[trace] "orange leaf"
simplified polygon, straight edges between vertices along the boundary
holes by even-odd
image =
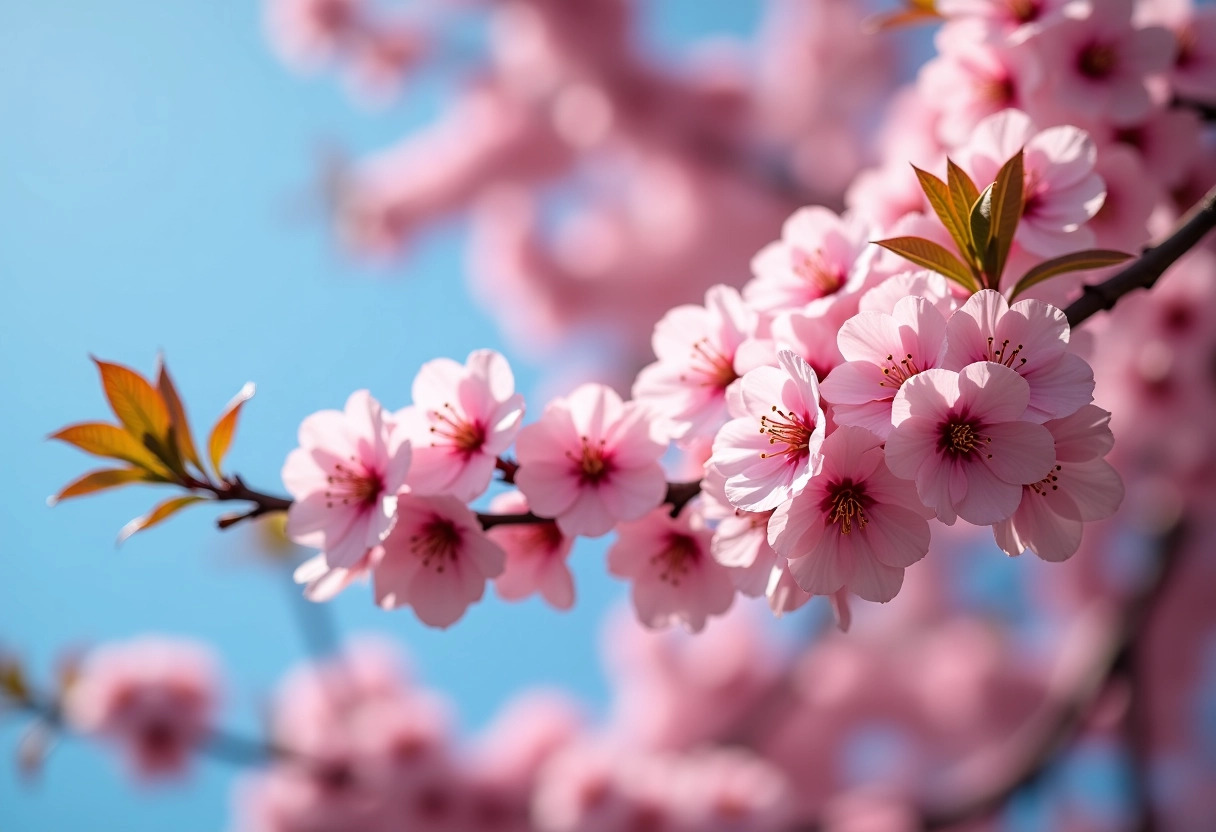
[[[938,20],[941,16],[936,10],[934,0],[905,0],[905,8],[885,13],[876,14],[866,20],[862,26],[866,33],[871,34],[903,26],[932,22]]]
[[[93,455],[122,460],[141,468],[162,479],[169,479],[169,473],[160,460],[131,434],[116,425],[96,422],[92,423],[80,423],[66,427],[48,437],[63,441]]]
[[[208,443],[209,454],[213,469],[217,477],[222,477],[221,465],[234,437],[241,408],[255,393],[255,385],[251,382],[244,385],[240,392],[230,401],[225,410],[212,429]]]
[[[979,198],[980,194],[979,190],[968,174],[948,158],[947,163],[947,181],[953,204],[957,206],[959,211],[969,213],[971,208]]]
[[[100,372],[104,391],[115,414],[123,425],[137,440],[146,445],[171,468],[178,467],[173,464],[176,455],[168,443],[170,423],[170,416],[166,404],[157,391],[147,380],[129,368],[94,358]]]
[[[957,257],[944,247],[927,239],[916,237],[900,237],[875,242],[879,245],[925,268],[938,272],[974,292],[979,290],[975,280],[967,268]]]
[[[1111,250],[1083,250],[1058,257],[1040,263],[1028,271],[1017,283],[1010,294],[1011,301],[1029,288],[1054,277],[1067,273],[1102,268],[1120,264],[1132,258],[1132,254]]]
[[[157,387],[169,413],[172,438],[180,458],[193,464],[200,472],[206,473],[194,442],[187,415],[173,381],[162,358],[158,358],[157,377]]]
[[[119,468],[115,469],[100,469],[86,474],[66,486],[56,495],[48,498],[48,505],[53,506],[63,500],[142,481],[147,482],[152,481],[145,470],[134,468]]]
[[[16,660],[10,657],[0,656],[0,695],[18,703],[27,701],[30,693],[22,667]]]
[[[960,252],[968,252],[971,248],[971,240],[966,212],[955,205],[947,184],[934,175],[912,165],[922,189],[929,201],[931,206],[951,236]]]
[[[198,495],[187,495],[167,500],[159,504],[146,514],[127,523],[120,531],[117,542],[120,545],[131,536],[139,532],[147,529],[163,521],[187,506],[204,501],[205,497]]]

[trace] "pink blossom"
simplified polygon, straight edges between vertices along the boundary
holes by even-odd
[[[886,443],[886,464],[895,475],[905,479],[914,479],[922,502],[936,511],[938,519],[951,526],[958,516],[974,525],[988,525],[1011,517],[1021,500],[1022,486],[1042,481],[1054,464],[1054,444],[1050,434],[1043,426],[1022,420],[1030,400],[1030,385],[1014,371],[994,362],[976,362],[957,372],[941,369],[928,370],[906,381],[897,394],[891,410],[894,428]]]
[[[760,367],[743,376],[737,408],[732,405],[732,415],[737,417],[723,427],[716,436],[710,461],[726,478],[726,494],[733,506],[749,511],[765,511],[773,508],[800,491],[822,465],[820,450],[825,431],[825,421],[820,406],[818,383],[814,372],[807,362],[786,349],[778,353],[779,367]]]
[[[818,317],[799,310],[779,313],[771,323],[772,342],[774,350],[770,358],[764,364],[775,364],[775,352],[785,348],[804,359],[814,372],[818,380],[822,380],[837,366],[844,361],[837,344],[836,331],[843,320],[837,321],[834,314],[831,318]],[[849,312],[856,311],[851,303],[846,305]],[[839,305],[834,312],[845,312]],[[755,366],[764,366],[759,362]]]
[[[825,400],[830,401],[832,417],[837,424],[863,427],[884,439],[891,431],[891,404],[899,388],[907,379],[924,370],[940,366],[945,343],[947,322],[940,311],[923,298],[911,296],[899,301],[891,314],[880,312],[861,312],[845,322],[838,335],[839,346],[847,361],[832,372],[820,387]]]
[[[295,500],[288,511],[287,535],[298,544],[322,549],[330,567],[351,568],[366,556],[367,552],[382,541],[393,526],[393,498],[405,482],[412,456],[409,440],[365,389],[351,394],[344,411],[324,410],[307,417],[299,428],[300,447],[290,453],[281,472],[284,484]]]
[[[443,357],[423,364],[412,386],[413,405],[397,414],[398,421],[413,445],[413,460],[407,481],[411,492],[422,495],[448,494],[466,502],[479,496],[489,484],[499,455],[510,446],[519,430],[524,411],[523,397],[515,392],[514,377],[505,358],[493,350],[484,349],[472,352],[464,365]]]
[[[826,315],[836,303],[848,301],[865,286],[868,239],[867,228],[851,217],[841,217],[826,208],[816,206],[798,210],[783,225],[781,240],[769,244],[757,254],[752,263],[754,279],[744,287],[744,298],[755,308],[766,313],[803,308],[809,315]]]
[[[1045,561],[1061,561],[1071,557],[1080,545],[1084,523],[1105,519],[1113,515],[1123,498],[1123,484],[1118,474],[1103,458],[1113,446],[1114,440],[1109,427],[1110,414],[1094,405],[1087,405],[1067,417],[1043,423],[1054,439],[1057,463],[1044,480],[1024,486],[1021,503],[1013,515],[993,527],[995,541],[1008,555],[1015,556],[1029,548]]]
[[[1134,123],[1146,115],[1154,102],[1146,82],[1148,76],[1166,72],[1174,61],[1177,45],[1172,34],[1162,27],[1134,28],[1130,19],[1134,0],[1104,0],[1090,4],[1090,14],[1082,19],[1068,19],[1045,29],[1034,42],[1042,59],[1047,80],[1043,95],[1062,114],[1103,120],[1118,125]]]
[[[1071,414],[1092,401],[1094,386],[1093,370],[1084,359],[1069,350],[1070,330],[1064,312],[1039,300],[1019,301],[1011,306],[999,292],[983,289],[974,295],[952,316],[946,326],[946,350],[941,366],[956,371],[977,361],[995,362],[1016,371],[1030,384],[1030,402],[1021,419],[1039,423]]]
[[[956,159],[981,188],[994,181],[1001,166],[1024,148],[1024,211],[1014,239],[1027,250],[1047,258],[1092,246],[1094,236],[1083,227],[1100,209],[1105,193],[1104,181],[1093,172],[1097,156],[1094,143],[1085,132],[1068,125],[1038,131],[1026,114],[1016,110],[1007,110],[983,120],[975,129],[968,143],[957,151]]]
[[[735,591],[726,568],[716,562],[711,553],[712,535],[695,506],[685,507],[675,519],[664,509],[658,509],[639,520],[620,524],[618,541],[608,551],[608,567],[611,574],[632,580],[631,597],[639,620],[648,628],[662,628],[678,621],[695,633],[704,627],[708,616],[722,614],[731,606]]]
[[[1137,8],[1137,24],[1156,23],[1165,26],[1172,31],[1178,43],[1170,79],[1175,93],[1184,98],[1207,103],[1216,103],[1216,8],[1209,6],[1197,6],[1189,0],[1171,0],[1148,4],[1140,4]]]
[[[666,479],[658,461],[666,446],[655,438],[651,418],[636,402],[624,403],[612,389],[600,384],[584,384],[566,397],[549,402],[539,422],[523,428],[516,443],[520,467],[515,479],[533,511],[543,517],[552,517],[565,535],[601,536],[622,520],[637,520],[662,502],[666,492]]]
[[[351,40],[362,25],[361,17],[364,11],[362,0],[267,0],[265,12],[266,24],[271,41],[283,60],[303,70],[311,70],[335,56]]]
[[[884,602],[894,598],[903,582],[903,570],[922,558],[928,551],[930,535],[926,512],[910,482],[895,477],[885,465],[881,438],[862,427],[843,426],[828,435],[823,444],[823,467],[802,492],[776,510],[769,523],[769,540],[775,551],[789,559],[789,570],[802,589],[813,594],[830,595],[844,588],[866,600]]]
[[[779,559],[768,543],[766,530],[771,511],[757,512],[742,511],[731,506],[726,496],[725,478],[713,465],[706,465],[701,487],[702,513],[705,519],[714,525],[711,554],[717,562],[729,568],[730,577],[738,590],[749,597],[758,597],[765,594],[770,574]]]
[[[1149,178],[1168,188],[1175,188],[1185,181],[1203,150],[1203,123],[1198,111],[1182,108],[1161,108],[1154,110],[1144,121],[1109,131],[1109,139],[1136,149]],[[1103,146],[1099,154],[1098,168],[1100,176],[1106,165],[1108,147]]]
[[[1005,39],[1014,43],[1023,42],[1045,29],[1063,20],[1084,15],[1089,4],[1084,0],[937,0],[936,9],[947,18],[972,21],[980,24],[982,30],[996,39]],[[968,32],[969,39],[974,39],[978,33]]]
[[[939,273],[926,270],[898,272],[865,293],[860,301],[859,312],[880,312],[891,314],[898,302],[909,296],[920,296],[939,310],[947,318],[959,307],[960,301],[954,294],[950,283]]]
[[[1143,158],[1135,149],[1118,145],[1104,147],[1096,168],[1106,184],[1107,194],[1101,209],[1090,222],[1096,245],[1122,251],[1134,251],[1151,241],[1150,218],[1167,197],[1161,185],[1145,170]]]
[[[774,615],[779,618],[786,613],[799,609],[811,600],[814,596],[800,587],[789,570],[788,562],[782,562],[771,569],[765,591],[765,596]],[[842,629],[848,629],[846,624]]]
[[[398,499],[398,522],[383,544],[384,554],[373,572],[376,602],[385,610],[410,605],[420,620],[431,626],[445,628],[459,619],[469,606],[483,597],[486,580],[502,574],[506,555],[500,546],[487,538],[475,515],[460,501],[450,497],[420,497],[403,493]]]
[[[538,591],[547,603],[558,609],[567,610],[573,605],[575,598],[573,579],[567,563],[575,539],[562,533],[555,522],[547,521],[538,523],[497,525],[487,530],[487,536],[506,552],[505,570],[495,581],[495,589],[501,598],[512,601],[520,600]],[[526,498],[516,490],[495,497],[490,506],[491,513],[499,514],[523,514],[529,510]]]
[[[368,576],[378,561],[383,555],[383,547],[377,546],[368,551],[359,561],[349,567],[334,567],[329,565],[323,552],[298,565],[292,576],[295,583],[305,585],[304,596],[313,602],[322,602],[331,600],[353,583]]]
[[[206,738],[211,728],[219,693],[219,670],[216,660],[204,646],[186,640],[147,637],[123,643],[104,646],[90,653],[80,668],[78,678],[70,688],[65,703],[65,716],[74,728],[88,734],[98,735],[124,748],[133,771],[147,778],[183,774],[192,754]]]
[[[670,310],[655,327],[652,343],[657,360],[639,373],[633,388],[634,399],[645,404],[670,423],[673,438],[712,434],[726,419],[725,391],[741,374],[735,362],[736,353],[743,342],[755,333],[758,316],[743,303],[736,289],[718,285],[706,292],[705,306],[683,305]]]

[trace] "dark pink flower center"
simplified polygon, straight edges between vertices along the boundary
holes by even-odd
[[[918,366],[912,354],[908,353],[897,362],[892,354],[887,355],[884,363],[880,365],[885,380],[879,382],[880,386],[897,389],[909,378],[925,369]]]
[[[855,483],[849,478],[830,484],[820,506],[821,510],[826,514],[828,523],[838,525],[841,534],[847,535],[851,533],[855,523],[858,528],[864,529],[869,521],[864,510],[875,501],[867,496],[863,483]]]
[[[423,567],[433,569],[438,573],[443,573],[449,563],[454,564],[457,560],[462,539],[461,534],[452,521],[441,517],[434,517],[409,538],[410,552],[421,558]]]
[[[1078,57],[1077,68],[1081,75],[1092,80],[1100,81],[1110,77],[1115,71],[1118,61],[1118,55],[1115,49],[1110,45],[1098,43],[1092,43],[1083,50]]]
[[[977,90],[980,99],[1002,107],[1007,106],[1014,102],[1016,95],[1016,89],[1012,78],[1006,72],[984,80],[980,83]]]
[[[469,420],[449,403],[445,402],[442,410],[432,410],[428,415],[433,423],[429,430],[434,435],[444,437],[458,450],[468,455],[480,450],[486,439],[485,427],[478,422]],[[432,441],[432,447],[439,443]]]
[[[805,454],[809,446],[809,439],[813,432],[813,422],[809,423],[800,415],[791,410],[783,411],[773,404],[771,414],[760,418],[760,434],[769,434],[769,445],[776,445],[780,443],[786,445],[783,449],[760,454],[762,459],[785,455],[797,458]]]
[[[828,263],[821,248],[809,253],[794,247],[791,252],[791,267],[796,274],[813,288],[816,298],[836,293],[844,284],[846,275],[838,266]]]
[[[940,451],[954,458],[962,458],[967,457],[990,442],[990,438],[980,433],[981,426],[977,421],[967,419],[963,417],[955,417],[942,425],[938,446]],[[988,454],[988,459],[993,455]]]
[[[1042,0],[1008,0],[1008,6],[1010,14],[1013,20],[1020,24],[1024,24],[1032,22],[1038,19],[1042,11]]]
[[[1056,465],[1050,473],[1042,480],[1029,486],[1033,491],[1042,496],[1046,496],[1050,492],[1059,491],[1058,480],[1058,474],[1062,469],[1060,465]]]
[[[676,588],[700,558],[700,548],[693,538],[685,534],[672,533],[668,538],[665,548],[650,558],[650,563],[659,569],[659,579]]]
[[[1025,345],[1019,344],[1010,350],[1010,340],[1004,339],[999,346],[995,343],[995,338],[990,336],[987,340],[987,349],[985,360],[1017,370],[1027,363],[1027,359],[1021,355]]]
[[[612,470],[611,456],[606,449],[606,442],[603,438],[597,442],[593,442],[583,435],[580,439],[580,451],[577,455],[567,450],[566,457],[576,464],[581,483],[588,484],[596,484],[606,478]]]
[[[327,478],[328,488],[325,492],[327,508],[332,508],[336,505],[369,507],[375,504],[383,489],[383,482],[379,473],[364,469],[354,456],[350,456],[350,466],[342,463],[336,463],[331,474]]]
[[[719,350],[706,338],[702,338],[693,344],[691,355],[690,372],[704,379],[698,382],[699,386],[724,389],[739,377],[734,368],[732,358]],[[680,382],[688,382],[688,374],[680,374]]]

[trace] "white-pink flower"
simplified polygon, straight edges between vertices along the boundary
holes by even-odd
[[[672,438],[712,434],[727,417],[724,391],[741,375],[735,364],[736,353],[743,342],[756,332],[757,314],[745,305],[736,289],[718,284],[707,291],[704,306],[682,305],[670,310],[656,325],[651,342],[658,361],[641,370],[633,387],[633,399],[649,407],[655,415],[669,423]]]
[[[1015,556],[1028,549],[1046,561],[1063,561],[1072,556],[1080,545],[1084,524],[1112,516],[1122,501],[1124,491],[1120,475],[1103,458],[1113,446],[1114,439],[1109,427],[1110,414],[1095,405],[1087,405],[1067,417],[1045,422],[1044,426],[1054,438],[1057,463],[1044,479],[1024,487],[1022,500],[1012,517],[993,526],[995,541],[1008,555]]]
[[[519,430],[524,411],[523,397],[515,392],[514,377],[505,358],[493,350],[484,349],[472,352],[464,366],[446,357],[423,364],[413,383],[413,405],[397,414],[398,421],[413,445],[413,460],[407,479],[412,493],[426,495],[449,494],[468,503],[481,494],[489,484],[499,455],[510,446]]]
[[[789,570],[802,589],[812,594],[829,595],[845,589],[868,601],[886,602],[894,598],[902,584],[904,569],[924,557],[930,544],[930,531],[926,517],[930,516],[910,483],[893,475],[885,464],[881,437],[860,427],[843,426],[828,435],[823,444],[824,466],[803,491],[775,511],[768,526],[769,541],[777,553],[789,559]]]
[[[714,527],[710,552],[716,561],[729,569],[730,577],[739,591],[750,597],[758,597],[765,594],[771,572],[779,559],[768,543],[767,526],[771,511],[749,512],[732,507],[726,497],[725,478],[713,465],[706,465],[701,487],[702,514]]]
[[[572,607],[575,597],[573,580],[567,561],[575,539],[563,534],[554,521],[518,524],[501,524],[488,529],[486,535],[506,552],[505,570],[495,581],[495,589],[500,597],[508,601],[522,600],[537,591],[554,608],[566,610]],[[490,505],[490,512],[497,514],[524,514],[530,510],[526,498],[517,490],[495,496]]]
[[[148,777],[180,774],[185,770],[193,753],[211,730],[220,689],[218,664],[208,649],[198,643],[177,639],[146,637],[128,642],[104,646],[89,653],[65,699],[65,718],[74,729],[104,738],[124,748],[134,771]]]
[[[1046,478],[1055,462],[1054,443],[1050,433],[1040,425],[1022,420],[1030,400],[1030,386],[1021,376],[1003,365],[990,362],[976,362],[957,372],[941,369],[926,370],[903,383],[892,405],[893,430],[886,442],[886,464],[896,476],[915,481],[920,500],[935,511],[939,520],[950,526],[959,517],[974,525],[989,525],[1010,518],[1021,500],[1022,487]]]
[[[502,548],[487,537],[474,513],[453,497],[421,497],[403,493],[398,500],[398,521],[383,544],[384,552],[373,572],[376,602],[387,610],[409,605],[421,621],[431,626],[445,628],[458,620],[469,606],[483,598],[486,581],[502,574],[506,556]]]
[[[569,535],[601,536],[611,530],[619,521],[636,520],[661,504],[666,493],[666,479],[658,460],[666,449],[665,444],[657,439],[650,415],[636,402],[624,403],[613,390],[601,384],[584,384],[566,397],[550,401],[539,421],[521,430],[516,444],[519,466],[514,481],[536,514],[555,519],[562,532]]]
[[[938,0],[936,7],[939,13],[948,18],[972,21],[982,27],[980,32],[968,32],[973,39],[980,34],[986,34],[994,39],[1020,43],[1034,36],[1045,28],[1067,18],[1083,16],[1087,10],[1088,0]],[[960,35],[968,30],[960,29]]]
[[[866,266],[869,235],[864,225],[851,217],[841,217],[826,208],[815,206],[800,209],[788,218],[782,229],[782,239],[765,246],[752,261],[753,280],[744,287],[744,297],[753,308],[768,314],[804,308],[809,315],[826,316],[838,302],[855,302],[855,295],[864,287],[868,273]]]
[[[940,366],[956,371],[977,361],[989,361],[1004,365],[1021,375],[1030,384],[1030,401],[1023,419],[1039,423],[1071,414],[1093,400],[1094,372],[1084,359],[1069,350],[1070,329],[1063,311],[1039,300],[1019,301],[1011,306],[999,292],[984,289],[971,297],[947,322],[945,355]]]
[[[320,602],[331,600],[353,583],[368,576],[383,553],[382,547],[376,546],[369,550],[359,561],[348,567],[334,567],[329,564],[324,553],[319,554],[300,564],[293,573],[294,582],[305,586],[304,595],[309,601]]]
[[[282,471],[282,481],[294,500],[289,510],[286,533],[297,544],[322,549],[329,567],[351,568],[386,537],[393,525],[395,496],[405,482],[412,459],[410,441],[365,389],[350,395],[344,411],[326,410],[311,415],[302,422],[299,431],[300,446],[289,454]]]
[[[733,506],[749,511],[763,511],[775,508],[791,496],[799,492],[819,469],[822,461],[820,450],[825,431],[825,422],[820,406],[818,382],[814,371],[802,358],[787,350],[778,352],[779,367],[762,367],[752,370],[743,377],[737,409],[731,412],[736,418],[724,425],[715,438],[710,462],[726,477],[726,494]]]
[[[618,540],[608,551],[608,567],[612,575],[632,580],[631,597],[639,619],[646,627],[659,628],[681,621],[691,632],[700,632],[709,616],[725,613],[733,601],[735,590],[727,569],[715,561],[711,554],[711,533],[694,505],[688,505],[674,519],[666,509],[654,510],[640,520],[620,524]]]
[[[1051,257],[1093,246],[1093,235],[1084,226],[1101,208],[1105,194],[1105,183],[1094,171],[1097,155],[1095,144],[1086,132],[1071,126],[1057,126],[1038,132],[1028,115],[1018,110],[1007,110],[982,120],[972,133],[969,141],[954,154],[957,163],[970,174],[981,189],[994,181],[1001,166],[1024,148],[1024,210],[1015,235],[1016,242],[1033,254]]]
[[[847,362],[833,370],[821,386],[822,397],[832,405],[832,417],[836,424],[863,427],[884,439],[891,431],[891,403],[903,382],[921,371],[940,366],[945,343],[947,322],[940,311],[923,297],[907,297],[897,303],[892,313],[862,312],[845,322],[838,335],[838,344]]]

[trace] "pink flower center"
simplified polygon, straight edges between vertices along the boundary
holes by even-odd
[[[485,428],[480,423],[469,421],[450,404],[445,402],[442,410],[430,410],[429,417],[434,424],[429,428],[431,433],[445,438],[458,450],[466,454],[472,454],[482,447],[486,439]],[[438,444],[433,441],[432,446]]]
[[[847,535],[852,532],[854,522],[858,528],[864,529],[868,522],[864,509],[874,501],[865,495],[864,484],[856,484],[850,479],[845,479],[830,485],[824,498],[821,502],[821,509],[825,512],[829,524],[839,524],[840,534]]]
[[[1029,486],[1027,486],[1041,496],[1045,496],[1050,492],[1059,491],[1058,480],[1058,474],[1062,469],[1060,465],[1056,465],[1052,471],[1042,480]]]
[[[443,573],[449,563],[455,564],[458,556],[461,540],[461,533],[450,520],[440,517],[434,517],[410,537],[410,552],[421,559],[423,567],[434,569],[436,573]]]
[[[923,368],[918,367],[912,354],[910,353],[896,363],[893,354],[886,355],[885,364],[880,364],[885,379],[880,382],[880,386],[898,389],[909,378],[919,373]]]
[[[650,563],[659,569],[659,579],[677,588],[682,580],[698,560],[700,552],[699,547],[694,539],[684,534],[672,533],[669,537],[665,548],[650,558]]]
[[[734,369],[732,359],[718,350],[707,338],[702,338],[693,344],[690,369],[695,374],[702,376],[704,380],[699,382],[700,386],[724,389],[739,377]],[[685,374],[680,374],[680,382],[686,382],[689,377]]]
[[[596,443],[589,440],[587,436],[581,436],[580,441],[580,453],[577,455],[569,451],[565,452],[567,457],[577,465],[581,483],[595,484],[604,479],[611,472],[611,459],[605,448],[606,441],[601,439]]]
[[[990,438],[979,433],[980,426],[977,422],[957,418],[943,424],[939,441],[939,451],[956,458],[968,457],[974,450],[990,442]],[[988,454],[988,459],[993,456]]]
[[[1032,22],[1040,17],[1041,11],[1041,0],[1008,0],[1008,6],[1010,15],[1015,22],[1022,24]]]
[[[1088,46],[1080,53],[1077,63],[1077,69],[1083,76],[1092,80],[1103,80],[1112,75],[1117,66],[1118,56],[1114,48],[1106,44],[1094,43]]]
[[[980,99],[1002,107],[1011,104],[1015,99],[1015,88],[1012,78],[1005,73],[985,79],[978,84],[977,92]]]
[[[809,439],[813,431],[813,422],[809,423],[800,415],[792,411],[786,412],[773,405],[771,410],[772,414],[760,417],[760,434],[769,434],[769,445],[776,445],[781,442],[785,445],[783,449],[761,454],[762,459],[783,455],[788,455],[794,458],[804,455],[809,446]]]
[[[815,292],[815,297],[827,296],[838,291],[844,283],[846,275],[839,267],[828,264],[821,248],[809,253],[794,247],[791,252],[791,266],[796,275],[811,285]]]
[[[368,507],[374,504],[383,489],[383,483],[378,473],[364,469],[357,461],[355,457],[350,456],[351,468],[339,462],[334,465],[333,471],[326,479],[330,487],[325,492],[327,508],[332,508],[336,505],[348,506],[353,505]]]
[[[1009,340],[1005,338],[997,349],[994,337],[989,336],[987,340],[987,351],[985,360],[1005,366],[1015,370],[1027,363],[1027,358],[1020,357],[1025,345],[1019,344],[1011,350]]]
[[[1176,30],[1177,43],[1176,66],[1180,68],[1188,68],[1195,60],[1197,41],[1197,36],[1194,28],[1190,23],[1186,23]]]

